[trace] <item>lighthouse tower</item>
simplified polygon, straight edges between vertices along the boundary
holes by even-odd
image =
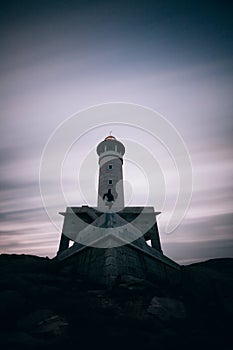
[[[109,135],[97,145],[97,153],[99,157],[99,178],[97,207],[92,207],[85,204],[77,207],[67,207],[65,212],[59,213],[65,217],[58,251],[55,259],[68,267],[72,271],[76,271],[91,281],[111,288],[121,281],[134,279],[145,280],[158,284],[163,283],[178,285],[180,278],[180,266],[164,255],[162,250],[157,223],[157,216],[161,212],[155,212],[153,206],[124,206],[123,177],[123,158],[125,151],[124,145],[113,136]]]
[[[123,156],[125,152],[125,146],[113,136],[109,134],[103,141],[98,144],[97,149],[97,153],[99,157],[99,176],[98,195],[97,206],[100,211],[107,211],[109,208],[109,202],[112,202],[111,210],[116,211],[121,211],[124,207],[124,201],[123,178],[123,172],[122,168],[123,164]],[[111,199],[108,198],[108,194],[111,194]]]

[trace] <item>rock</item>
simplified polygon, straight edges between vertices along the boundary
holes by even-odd
[[[117,287],[133,291],[134,290],[143,290],[147,288],[152,286],[153,285],[149,282],[141,278],[138,278],[131,275],[123,275],[119,276],[116,282]]]
[[[20,320],[18,324],[20,328],[26,330],[30,330],[34,328],[42,321],[47,318],[51,317],[53,314],[54,313],[50,310],[44,309],[39,309],[29,314]]]
[[[100,290],[102,289],[99,289],[95,290],[88,290],[87,293],[91,295],[95,295],[97,297],[102,297],[106,295],[107,294],[107,290],[102,290],[104,289]]]
[[[154,297],[151,301],[151,303],[147,309],[148,313],[153,315],[157,317],[162,320],[167,321],[173,318],[178,319],[183,319],[186,317],[186,313],[185,308],[183,302],[175,299],[169,298],[158,297]]]
[[[4,320],[9,319],[11,323],[13,318],[13,321],[17,315],[23,312],[25,301],[25,300],[19,292],[14,290],[5,290],[0,293],[0,306],[1,322],[3,318]]]
[[[22,349],[20,348],[27,349],[34,349],[41,348],[41,345],[43,345],[43,343],[41,340],[34,338],[30,335],[24,332],[20,331],[13,331],[9,332],[5,332],[2,334],[0,334],[1,341],[1,345],[3,349]]]
[[[29,331],[32,334],[49,333],[58,335],[63,333],[64,329],[64,327],[68,325],[68,324],[64,318],[56,314],[50,310],[42,309],[31,313],[24,318],[19,321],[19,326],[21,329]]]
[[[51,333],[51,335],[62,335],[64,332],[64,328],[69,325],[68,324],[64,318],[58,315],[53,315],[50,317],[46,318],[40,322],[39,323],[36,329],[34,330],[33,331],[34,334],[45,333]]]
[[[19,256],[0,256],[0,268],[1,272],[0,289],[0,307],[1,315],[0,320],[2,331],[0,335],[2,349],[7,350],[23,349],[28,350],[34,349],[39,350],[73,350],[77,344],[78,349],[91,349],[99,347],[117,349],[122,348],[156,350],[174,349],[221,348],[223,340],[225,344],[231,342],[231,334],[233,310],[232,294],[233,286],[232,272],[233,268],[233,259],[227,260],[225,269],[225,260],[213,262],[204,263],[191,266],[182,267],[182,284],[176,291],[169,286],[161,286],[155,281],[153,285],[143,279],[128,275],[119,276],[113,289],[109,290],[79,275],[74,275],[68,271],[62,272],[55,266],[51,273],[51,261],[33,257]]]

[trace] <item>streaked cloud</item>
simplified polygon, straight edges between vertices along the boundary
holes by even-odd
[[[164,156],[162,164],[166,172],[168,201],[159,221],[164,252],[178,261],[185,263],[215,257],[232,256],[232,94],[233,90],[232,43],[232,25],[227,5],[196,2],[188,8],[180,4],[149,1],[145,5],[135,3],[133,8],[129,1],[119,2],[117,8],[113,2],[103,1],[98,5],[91,1],[83,3],[75,2],[65,5],[61,2],[56,4],[52,1],[45,7],[37,3],[29,8],[15,3],[15,10],[6,4],[1,19],[3,36],[0,67],[1,85],[0,93],[1,113],[0,175],[1,217],[1,252],[33,254],[55,256],[60,234],[50,222],[42,204],[39,187],[39,169],[41,156],[44,146],[54,129],[69,116],[92,105],[112,101],[131,102],[147,106],[160,112],[175,126],[185,141],[193,162],[194,182],[193,196],[189,211],[182,225],[170,237],[163,234],[164,221],[169,214],[175,197],[175,178],[170,163]],[[75,204],[82,205],[82,200],[72,193],[73,189],[71,183],[73,174],[67,172],[66,188]],[[127,136],[137,141],[137,133],[130,129],[123,131],[116,128],[122,138]],[[159,155],[156,145],[145,138],[143,142],[154,154]],[[144,188],[139,186],[134,199],[135,203],[142,201]],[[91,151],[84,139],[81,143],[82,151],[77,156]],[[132,174],[129,168],[125,173],[129,182]],[[57,214],[58,227],[62,226],[62,217]],[[99,140],[105,136],[100,128]],[[93,164],[94,174],[97,170],[97,164]],[[156,194],[152,204],[156,206]]]

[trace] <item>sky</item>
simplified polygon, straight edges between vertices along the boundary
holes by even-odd
[[[169,213],[165,211],[158,220],[163,250],[166,255],[178,262],[185,264],[212,258],[233,256],[232,179],[233,42],[232,9],[229,1],[41,1],[1,1],[0,10],[1,50],[0,79],[1,128],[0,147],[0,182],[1,214],[0,253],[33,254],[52,257],[56,254],[59,242],[60,230],[51,223],[41,200],[39,178],[40,162],[45,145],[56,128],[71,116],[94,105],[113,102],[124,102],[143,106],[156,111],[166,118],[182,136],[191,157],[193,172],[193,192],[189,209],[181,225],[170,235],[165,234],[163,222]],[[110,129],[102,125],[93,136],[82,143],[82,154],[88,154],[104,138]],[[125,179],[136,188],[131,205],[140,205],[143,182],[137,183],[125,160]],[[137,142],[137,133],[134,129],[120,128],[113,129],[119,139],[129,138]],[[77,201],[72,197],[73,205],[82,205],[82,199],[77,194]],[[149,148],[147,137],[142,135],[141,144]],[[93,174],[93,181],[96,181],[97,165],[97,154]],[[168,165],[167,176],[172,178],[173,174]],[[67,174],[66,186],[68,191],[70,178]],[[171,201],[173,194],[171,185],[170,191]],[[62,220],[57,213],[59,225]],[[152,154],[156,151],[151,145]],[[62,206],[59,211],[66,210]]]

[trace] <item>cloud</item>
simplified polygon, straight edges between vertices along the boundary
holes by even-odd
[[[233,227],[232,212],[220,215],[211,215],[201,219],[197,218],[191,221],[187,220],[171,235],[162,235],[161,238],[164,250],[168,256],[179,262],[184,262],[182,263],[200,260],[199,261],[217,257],[233,257]]]
[[[52,256],[56,251],[60,235],[51,224],[41,201],[39,185],[39,168],[42,151],[53,130],[69,116],[79,110],[101,102],[118,101],[133,102],[147,106],[160,112],[174,125],[184,139],[193,161],[194,183],[193,198],[185,220],[172,236],[163,236],[163,216],[166,221],[176,197],[176,179],[165,153],[159,153],[155,144],[149,142],[146,136],[142,136],[141,142],[160,158],[166,177],[168,201],[159,220],[163,245],[166,252],[178,260],[192,261],[210,256],[227,256],[231,250],[232,164],[232,43],[229,39],[232,35],[231,19],[226,4],[215,5],[196,2],[189,11],[172,2],[166,4],[157,1],[142,5],[134,4],[134,9],[127,1],[116,6],[106,1],[97,6],[92,2],[82,5],[72,2],[72,6],[60,2],[55,6],[53,2],[45,7],[38,2],[28,8],[24,4],[16,5],[15,11],[7,5],[1,15],[1,25],[4,31],[0,70],[2,88],[0,92],[1,112],[1,143],[0,148],[1,244],[3,252],[29,253]],[[90,144],[84,138],[79,144],[81,151],[77,150],[75,168],[72,172],[67,171],[64,186],[74,204],[82,204],[82,197],[74,192],[72,183],[80,159],[90,151]],[[135,180],[131,181],[132,172],[128,171],[128,181],[137,184],[134,199],[136,205],[143,200],[144,186]],[[138,132],[132,129],[115,128],[119,136],[138,140]],[[62,225],[62,219],[57,212],[57,195],[50,198],[54,205],[53,209],[58,225]],[[97,143],[108,130],[100,127],[93,136]],[[52,179],[47,179],[51,193],[53,188]],[[156,193],[154,193],[154,203],[148,203],[156,206]],[[97,200],[94,194],[93,203]],[[88,180],[82,184],[88,185]]]

